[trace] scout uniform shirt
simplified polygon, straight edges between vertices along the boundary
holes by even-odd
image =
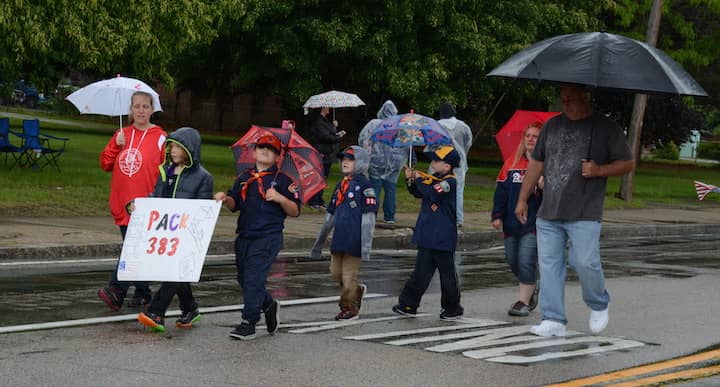
[[[361,257],[361,238],[362,214],[370,212],[377,212],[377,202],[374,190],[367,177],[361,174],[356,174],[342,178],[337,185],[327,212],[335,216],[335,229],[332,240],[331,253],[345,253],[357,257]]]
[[[297,190],[291,191],[292,180],[286,175],[279,171],[276,165],[260,173],[254,168],[246,171],[237,178],[227,195],[232,197],[236,204],[233,211],[240,211],[236,231],[238,238],[255,239],[282,232],[284,227],[284,221],[287,215],[278,202],[265,201],[265,193],[269,188],[274,187],[276,191],[294,202],[299,206],[300,200]]]
[[[431,175],[421,174],[422,176],[408,184],[408,190],[414,196],[422,199],[421,207],[414,232],[412,241],[416,246],[424,248],[445,251],[455,251],[457,242],[456,207],[456,190],[457,184],[454,175],[450,174],[441,175],[435,174]]]

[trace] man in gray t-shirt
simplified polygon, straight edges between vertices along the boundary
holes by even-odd
[[[563,114],[549,119],[541,132],[525,176],[515,212],[520,222],[525,223],[527,219],[527,198],[540,176],[544,175],[545,183],[542,202],[536,222],[540,273],[540,303],[543,313],[543,322],[531,328],[532,333],[542,336],[565,336],[567,322],[564,304],[564,289],[566,277],[565,248],[569,240],[568,260],[577,273],[582,287],[584,301],[591,310],[589,326],[592,333],[598,333],[607,326],[609,295],[606,289],[599,251],[599,239],[607,177],[622,175],[634,169],[633,157],[622,132],[616,123],[591,111],[588,93],[580,86],[562,86],[560,90]]]

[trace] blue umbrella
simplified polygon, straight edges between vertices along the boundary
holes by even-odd
[[[414,146],[452,144],[451,137],[448,132],[433,119],[422,115],[412,113],[397,115],[384,119],[373,131],[370,138],[373,141],[384,143],[395,148],[399,148],[408,147],[410,155]],[[413,158],[409,157],[409,162]]]

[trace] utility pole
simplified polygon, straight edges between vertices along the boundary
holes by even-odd
[[[640,151],[640,142],[647,99],[647,94],[635,94],[633,109],[628,133],[628,137],[633,155],[637,165],[641,159]],[[646,43],[652,46],[656,46],[659,27],[662,11],[663,0],[653,0],[647,27],[646,38]],[[634,171],[632,171],[622,177],[620,189],[620,198],[628,202],[632,200],[634,175]]]

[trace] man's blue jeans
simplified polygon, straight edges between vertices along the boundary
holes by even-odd
[[[605,280],[599,252],[599,240],[601,228],[601,221],[562,221],[548,220],[538,217],[536,222],[540,275],[540,304],[543,315],[543,320],[549,320],[567,324],[564,299],[564,293],[567,270],[565,256],[566,245],[568,248],[568,262],[578,275],[582,290],[583,301],[593,310],[598,311],[606,309],[610,300],[609,295],[605,287]]]
[[[520,236],[509,236],[504,239],[505,252],[506,260],[512,271],[520,283],[530,285],[536,284],[538,260],[537,243],[537,236],[530,232]]]
[[[378,202],[380,201],[380,193],[384,188],[385,194],[382,202],[383,210],[383,217],[384,221],[395,221],[396,199],[396,188],[397,182],[381,179],[371,178],[370,181],[375,191]]]
[[[238,282],[243,290],[244,300],[244,306],[242,314],[243,319],[254,325],[260,320],[260,312],[271,305],[273,299],[266,289],[266,282],[269,271],[283,243],[283,235],[279,233],[256,239],[247,239],[237,238],[235,242],[237,277]]]

